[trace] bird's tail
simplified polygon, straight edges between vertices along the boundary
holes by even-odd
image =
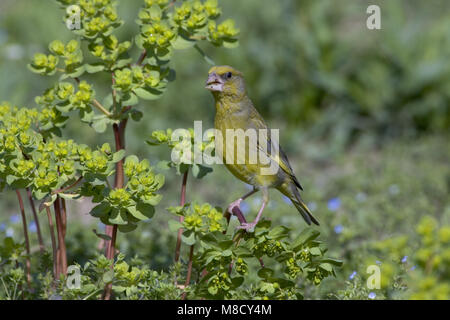
[[[285,192],[288,190],[281,190],[292,202],[304,219],[307,224],[310,225],[313,223],[317,225],[319,225],[319,223],[317,219],[313,216],[309,209],[306,205],[302,200],[299,192],[295,186],[295,185],[291,184],[288,188],[290,192]]]
[[[308,225],[311,225],[311,222],[317,225],[319,225],[319,224],[318,220],[314,217],[304,202],[300,200],[301,201],[292,200],[293,203],[304,219]]]

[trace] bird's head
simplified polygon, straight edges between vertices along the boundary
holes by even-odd
[[[244,81],[242,73],[236,70],[229,66],[214,66],[209,70],[205,88],[211,91],[215,97],[225,96],[232,97],[240,97],[246,94]]]

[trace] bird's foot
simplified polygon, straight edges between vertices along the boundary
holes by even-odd
[[[255,222],[248,223],[244,222],[245,223],[241,223],[241,225],[236,228],[238,229],[242,229],[246,231],[246,232],[250,232],[251,229],[255,229],[253,228],[255,227],[257,223]]]
[[[227,212],[231,213],[229,214],[234,214],[233,211],[233,209],[237,207],[239,210],[240,208],[240,204],[243,200],[241,199],[239,199],[235,201],[230,204],[227,209]]]

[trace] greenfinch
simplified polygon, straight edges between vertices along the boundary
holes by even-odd
[[[248,231],[254,228],[260,219],[263,211],[269,200],[268,188],[275,188],[290,199],[308,225],[312,223],[319,224],[301,198],[299,190],[303,190],[290,165],[288,159],[262,117],[255,108],[247,94],[243,74],[229,66],[215,66],[209,70],[205,88],[212,92],[215,102],[216,113],[215,118],[215,129],[222,137],[223,143],[216,143],[216,153],[222,158],[225,165],[230,172],[239,179],[253,186],[253,190],[229,205],[228,212],[233,213],[233,209],[240,206],[241,201],[258,191],[263,193],[263,202],[255,220],[251,223],[241,222],[240,228]],[[255,134],[256,141],[252,143],[250,133],[248,137],[249,143],[244,143],[244,149],[239,149],[235,137],[227,135],[227,131],[233,131],[243,133],[247,133],[250,128],[257,132],[263,132],[263,134]],[[255,162],[250,159],[251,153],[256,154],[264,154],[268,160],[263,163],[262,158],[258,158]],[[267,166],[275,165],[276,170],[268,173]],[[246,152],[242,159],[241,155],[242,151]],[[240,156],[241,161],[237,161]],[[266,168],[265,173],[262,168]]]

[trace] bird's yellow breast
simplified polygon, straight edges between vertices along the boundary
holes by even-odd
[[[248,116],[245,111],[225,114],[217,113],[215,120],[215,128],[222,134],[222,143],[216,143],[216,153],[222,158],[223,162],[230,172],[239,179],[249,184],[259,187],[263,186],[268,187],[274,186],[278,182],[277,175],[261,175],[261,169],[262,165],[259,162],[259,158],[250,157],[250,154],[258,156],[258,151],[256,141],[250,142],[251,131],[247,131]]]

